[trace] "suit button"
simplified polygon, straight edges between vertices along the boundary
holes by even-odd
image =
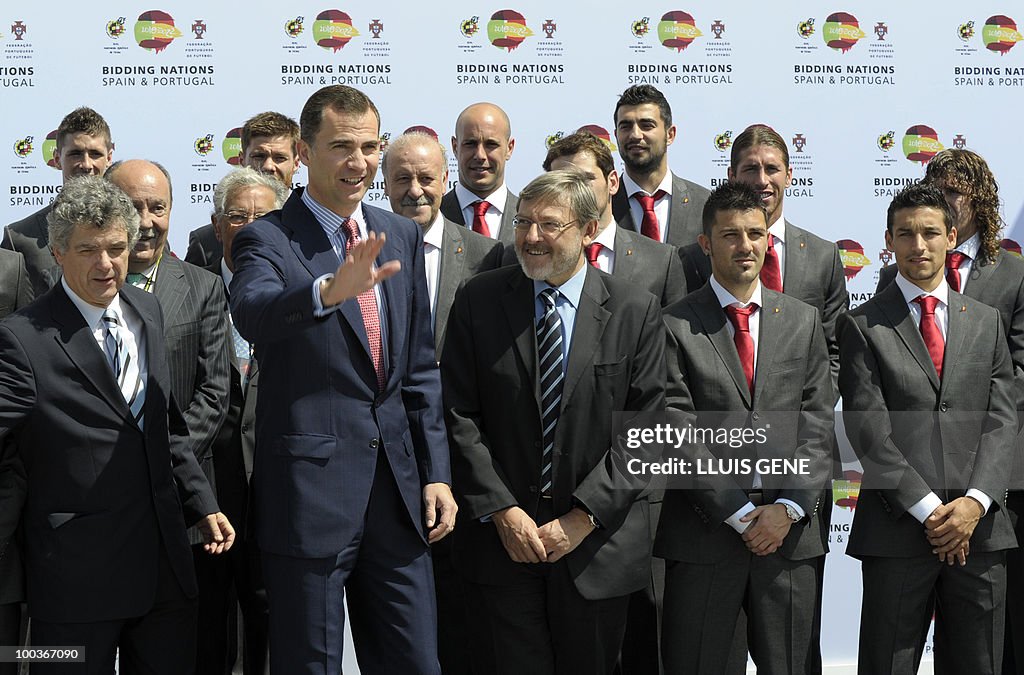
[[[244,433],[248,433],[250,426],[249,424],[243,424],[241,427],[241,431]]]
[[[540,491],[537,485],[530,485],[529,488],[529,492],[532,494],[536,494]]]
[[[377,449],[379,444],[379,439],[375,438],[369,442],[369,447],[372,449]]]
[[[948,406],[946,402],[942,402],[939,407],[939,408],[941,412],[945,412],[948,410]]]
[[[540,441],[534,441],[534,447],[538,449],[541,448],[542,442]]]
[[[758,421],[760,418],[759,414],[757,412],[753,412],[751,416],[751,419],[754,421]]]

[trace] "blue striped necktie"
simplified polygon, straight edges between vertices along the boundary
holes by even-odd
[[[133,418],[140,428],[143,427],[145,392],[145,387],[140,375],[138,358],[132,356],[124,342],[122,331],[126,330],[117,311],[108,307],[104,312],[102,318],[105,328],[104,345],[109,364],[124,398],[129,407]]]
[[[544,313],[537,323],[537,342],[539,362],[543,440],[541,483],[541,496],[550,496],[552,487],[552,462],[555,433],[559,416],[563,384],[562,323],[554,304],[560,292],[551,288],[542,290],[539,296],[544,305]]]

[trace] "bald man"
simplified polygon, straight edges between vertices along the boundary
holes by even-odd
[[[500,241],[506,246],[511,246],[515,239],[512,223],[518,204],[518,197],[507,189],[504,178],[506,162],[511,158],[515,144],[508,116],[501,108],[491,103],[481,102],[471,105],[461,112],[456,122],[455,133],[451,140],[452,149],[458,161],[459,181],[455,188],[446,194],[441,203],[441,211],[444,217],[459,225],[464,225],[478,233]]]

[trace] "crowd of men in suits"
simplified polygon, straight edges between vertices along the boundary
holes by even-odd
[[[763,673],[821,673],[821,599],[838,453],[833,410],[842,396],[846,433],[865,470],[847,551],[863,564],[859,667],[862,673],[916,673],[934,612],[937,673],[1024,672],[1024,562],[1017,550],[1019,411],[1024,409],[1024,261],[1001,250],[998,188],[983,158],[968,150],[945,150],[890,204],[884,237],[897,262],[883,270],[875,297],[850,311],[838,246],[787,221],[783,206],[792,175],[786,143],[769,125],[753,124],[734,139],[727,181],[712,192],[669,171],[668,150],[676,135],[669,103],[655,87],[627,88],[613,110],[621,174],[606,142],[583,130],[550,145],[541,174],[515,195],[504,181],[515,143],[507,113],[493,103],[474,103],[459,114],[450,143],[460,174],[449,191],[447,147],[431,131],[414,126],[381,149],[379,112],[366,94],[346,86],[324,87],[307,100],[298,123],[277,112],[260,113],[242,127],[241,165],[217,183],[210,223],[194,229],[183,261],[167,245],[173,198],[169,172],[154,160],[113,160],[112,131],[95,110],[76,108],[60,122],[54,158],[65,186],[53,204],[5,228],[0,256],[0,527],[0,645],[23,644],[28,614],[32,644],[85,646],[84,664],[35,663],[32,672],[124,672],[230,674],[237,659],[245,673],[336,673],[341,671],[346,605],[360,669],[367,673],[741,673],[750,655]],[[703,440],[668,450],[622,440],[653,421],[744,430],[774,428],[767,446]],[[802,472],[722,471],[660,482],[633,468],[667,460],[723,466],[763,459],[800,462]],[[379,167],[392,212],[362,203]],[[308,168],[308,185],[291,189],[299,164]]]

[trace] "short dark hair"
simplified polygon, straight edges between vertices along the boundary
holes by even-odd
[[[769,126],[762,124],[755,124],[749,126],[734,139],[731,147],[730,166],[735,172],[742,153],[755,146],[765,146],[775,148],[780,151],[786,168],[789,169],[789,154],[787,145],[780,135]]]
[[[718,213],[726,211],[738,211],[743,212],[756,211],[762,214],[767,227],[768,215],[763,203],[760,192],[747,184],[736,181],[727,181],[716,188],[711,192],[703,208],[702,219],[702,231],[705,236],[710,238],[712,234],[712,227]]]
[[[79,107],[67,114],[62,120],[56,132],[56,147],[59,154],[66,136],[81,133],[91,136],[103,137],[108,150],[112,147],[111,133],[108,125],[103,117],[94,110],[88,107]]]
[[[299,131],[299,125],[293,120],[282,113],[267,111],[258,114],[246,121],[242,128],[241,135],[241,148],[244,153],[254,137],[272,137],[286,136],[292,140],[292,153],[297,155],[297,142],[300,136]]]
[[[592,133],[585,131],[578,131],[560,139],[550,146],[542,166],[545,171],[550,171],[553,161],[559,158],[572,156],[582,152],[590,153],[606,179],[614,169],[614,161],[606,143]]]
[[[942,192],[936,187],[930,183],[920,182],[906,187],[893,198],[888,208],[887,215],[887,230],[891,235],[893,228],[894,215],[897,210],[915,208],[934,208],[942,213],[947,233],[953,225],[954,219],[952,212]]]
[[[629,87],[620,96],[616,104],[613,116],[613,122],[617,125],[617,118],[618,110],[623,106],[636,106],[646,104],[654,104],[658,107],[666,128],[672,126],[672,115],[671,108],[667,100],[660,90],[650,84],[642,84]]]
[[[377,119],[379,131],[380,119],[379,112],[369,97],[358,89],[342,85],[332,85],[321,88],[308,99],[303,108],[300,117],[300,134],[303,141],[308,144],[312,144],[319,131],[322,120],[324,110],[329,107],[336,112],[347,114],[364,114],[368,111],[372,111]]]

